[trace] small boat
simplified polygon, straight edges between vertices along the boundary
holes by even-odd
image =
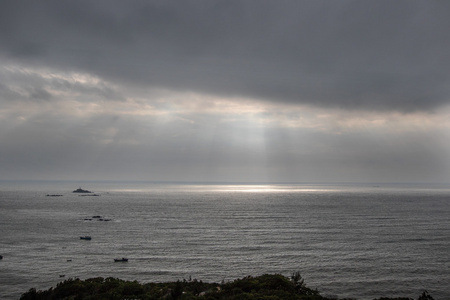
[[[87,190],[81,189],[81,187],[73,191],[73,193],[92,193],[91,191]]]
[[[122,258],[120,259],[114,259],[114,262],[128,262],[128,258]]]
[[[91,240],[91,236],[80,236],[80,239],[85,240]]]

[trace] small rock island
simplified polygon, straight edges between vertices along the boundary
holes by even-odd
[[[81,189],[81,187],[73,191],[73,193],[92,193],[91,191],[87,190]]]

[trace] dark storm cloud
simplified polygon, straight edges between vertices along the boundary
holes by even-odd
[[[450,3],[445,1],[226,1],[1,1],[0,6],[0,57],[5,61],[91,73],[119,84],[125,84],[260,98],[265,100],[345,108],[410,111],[435,109],[449,103],[450,63]],[[35,95],[46,98],[42,90]]]

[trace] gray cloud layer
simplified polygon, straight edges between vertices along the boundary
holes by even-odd
[[[93,74],[116,83],[139,87],[143,86],[251,97],[270,101],[356,109],[413,111],[420,110],[433,110],[450,103],[450,2],[440,1],[254,1],[59,1],[1,1],[0,6],[0,58],[4,61],[49,67],[61,70],[77,70]],[[49,99],[50,95],[43,90],[30,91],[30,98]]]
[[[418,135],[414,132],[402,133],[391,132],[375,137],[364,130],[337,135],[309,130],[269,128],[258,134],[253,125],[243,126],[236,124],[227,127],[212,117],[203,121],[207,126],[176,121],[159,125],[157,120],[144,121],[138,118],[124,117],[98,116],[84,120],[65,120],[56,115],[37,115],[23,126],[19,126],[12,131],[0,131],[0,166],[0,179],[22,178],[31,179],[79,179],[92,180],[99,179],[209,181],[237,181],[250,182],[267,181],[271,182],[354,181],[394,182],[399,181],[437,182],[448,181],[448,146],[443,134],[424,134]]]

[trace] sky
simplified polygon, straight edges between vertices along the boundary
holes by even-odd
[[[0,4],[0,180],[131,180],[156,181],[270,182],[450,182],[450,2],[403,0],[392,1],[254,0],[120,1],[2,0]]]

